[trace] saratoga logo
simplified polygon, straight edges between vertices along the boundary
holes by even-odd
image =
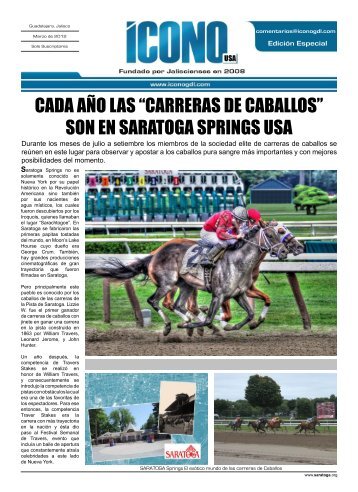
[[[196,443],[194,444],[165,444],[165,459],[200,459],[201,455],[201,445]]]

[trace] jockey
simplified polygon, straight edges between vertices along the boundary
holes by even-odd
[[[214,259],[221,251],[226,249],[229,245],[234,244],[237,240],[242,239],[246,236],[252,227],[259,224],[261,217],[260,213],[254,209],[247,210],[241,206],[237,206],[233,211],[227,210],[216,213],[205,222],[200,233],[201,239],[205,246],[209,246],[211,249],[204,257],[200,263],[201,266],[214,267]]]

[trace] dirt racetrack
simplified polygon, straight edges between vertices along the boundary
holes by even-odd
[[[283,432],[278,432],[275,434],[258,434],[253,432],[235,431],[230,432],[225,431],[223,432],[215,432],[215,444],[214,448],[215,460],[216,465],[234,464],[251,465],[261,464],[284,465],[332,465],[337,464],[337,438],[336,434],[318,434],[296,435]]]
[[[94,329],[86,329],[86,355],[91,356],[236,356],[335,356],[337,352],[336,332],[316,333],[311,331],[266,333],[254,332],[240,332],[226,333],[222,336],[214,336],[207,330],[202,338],[195,333],[190,339],[185,331],[181,332],[176,331],[164,338],[161,332],[137,328],[122,328],[101,332]]]

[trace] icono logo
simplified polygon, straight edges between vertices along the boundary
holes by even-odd
[[[194,27],[194,23],[186,21],[179,23],[172,21],[168,21],[164,22],[159,25],[152,21],[146,21],[138,23],[135,21],[127,21],[127,63],[134,63],[138,62],[147,63],[152,63],[158,60],[164,63],[174,63],[179,61],[183,63],[190,63],[191,54],[195,63],[204,63],[208,61],[212,63],[223,63],[223,55],[227,53],[228,39],[228,33],[227,26],[224,22],[218,21],[213,21],[207,24],[203,21],[199,22]]]
[[[165,459],[185,459],[189,460],[196,459],[200,459],[201,455],[201,445],[196,443],[192,444],[165,444]]]

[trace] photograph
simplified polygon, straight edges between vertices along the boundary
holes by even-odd
[[[119,407],[95,408],[88,410],[91,439],[93,462],[150,457],[159,456],[163,456],[165,444],[171,442],[170,435],[158,432],[158,421],[159,403],[144,403],[140,404]]]
[[[160,388],[159,415],[159,431],[170,434],[183,434],[192,435],[194,430],[195,404],[196,383],[162,381]]]
[[[86,356],[335,356],[337,352],[337,171],[205,170],[94,171],[86,171],[85,186]]]
[[[215,464],[255,465],[259,464],[272,465],[337,465],[337,375],[333,373],[216,373],[214,389],[214,444]]]
[[[208,373],[134,372],[87,372],[85,378],[85,451],[86,465],[161,465],[190,464],[199,465],[208,464]]]

